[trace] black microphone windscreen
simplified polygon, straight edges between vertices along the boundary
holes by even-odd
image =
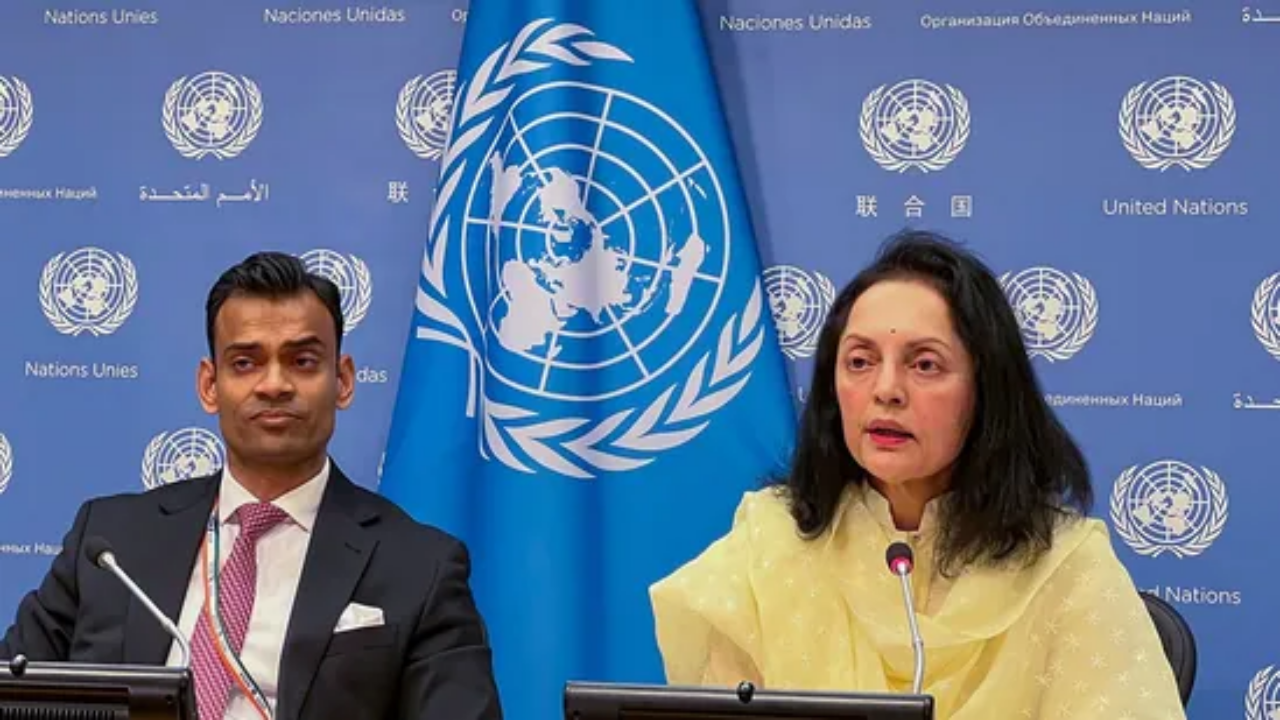
[[[913,552],[910,546],[904,542],[898,541],[890,544],[886,551],[886,562],[890,569],[893,570],[895,562],[904,558],[909,563],[914,564]]]
[[[85,539],[83,546],[83,550],[86,557],[91,563],[101,566],[99,561],[103,553],[113,551],[110,543],[105,539],[99,536],[91,536]]]

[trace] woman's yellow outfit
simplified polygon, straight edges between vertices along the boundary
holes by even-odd
[[[745,494],[729,533],[650,590],[658,640],[669,684],[734,686],[747,679],[763,688],[887,692],[910,692],[914,666],[908,624],[899,580],[886,569],[885,550],[895,540],[907,541],[914,549],[913,591],[927,657],[923,691],[935,698],[938,720],[1062,720],[1168,720],[1185,718],[1173,675],[1152,622],[1130,577],[1113,552],[1105,524],[1087,517],[1061,525],[1048,554],[1024,569],[970,569],[950,580],[935,573],[933,546],[937,500],[928,505],[918,533],[896,531],[886,499],[870,487],[849,486],[829,531],[813,541],[800,538],[784,497],[774,488]]]

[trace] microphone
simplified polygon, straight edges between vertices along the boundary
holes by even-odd
[[[149,597],[129,576],[120,566],[108,541],[99,536],[89,536],[84,543],[83,550],[86,557],[93,564],[114,574],[129,590],[134,597],[140,600],[166,631],[179,645],[181,665],[184,669],[190,668],[191,649],[189,644],[172,621],[164,615]]]
[[[911,547],[903,542],[899,541],[891,544],[886,551],[886,560],[889,570],[900,578],[902,591],[907,611],[914,655],[914,666],[913,694],[921,694],[925,663],[924,646],[917,623],[910,577],[914,564],[914,556]]]

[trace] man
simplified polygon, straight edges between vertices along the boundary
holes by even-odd
[[[343,324],[338,288],[330,281],[308,273],[298,258],[262,252],[223,273],[209,294],[205,315],[210,357],[200,362],[196,385],[203,409],[217,416],[227,451],[227,466],[214,476],[192,479],[146,492],[92,500],[82,506],[42,587],[22,599],[15,623],[0,642],[0,659],[24,654],[31,660],[176,665],[179,648],[122,584],[82,556],[84,539],[98,535],[110,542],[119,561],[189,640],[201,719],[277,717],[283,720],[383,718],[498,719],[501,715],[486,634],[469,588],[469,558],[463,544],[438,530],[416,523],[394,504],[353,484],[326,455],[337,409],[346,409],[354,399],[355,371],[351,357],[340,353]]]

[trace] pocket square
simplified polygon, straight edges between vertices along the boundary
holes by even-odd
[[[382,626],[385,622],[383,612],[381,608],[351,602],[343,611],[334,629],[335,634],[363,628]]]

